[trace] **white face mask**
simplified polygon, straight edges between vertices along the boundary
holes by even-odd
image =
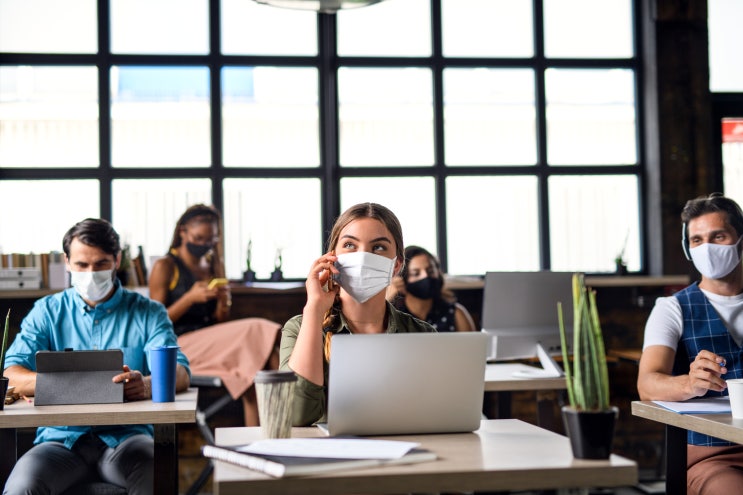
[[[352,253],[339,254],[335,266],[340,273],[334,276],[334,280],[359,303],[363,303],[385,289],[391,282],[396,258],[391,259],[386,257],[366,252],[356,252]]]
[[[737,249],[742,238],[732,245],[725,245],[710,243],[705,243],[690,249],[691,258],[697,270],[704,276],[711,279],[719,279],[731,273],[734,269],[740,265],[740,254]]]
[[[109,270],[95,271],[71,271],[71,284],[82,298],[89,301],[96,302],[102,300],[111,290],[113,286],[113,269]]]

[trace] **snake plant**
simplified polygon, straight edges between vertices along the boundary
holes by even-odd
[[[5,363],[5,353],[7,344],[9,325],[10,308],[6,316],[3,335],[2,341],[2,345],[0,348],[0,376],[3,376],[3,374]]]
[[[574,409],[586,411],[597,411],[609,409],[609,382],[603,337],[596,305],[596,294],[594,290],[585,286],[583,274],[575,273],[572,279],[573,313],[574,317],[573,328],[573,355],[572,364],[569,358],[566,333],[563,318],[562,305],[558,302],[558,315],[564,368],[570,405]]]

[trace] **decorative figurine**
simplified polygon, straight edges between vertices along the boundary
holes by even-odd
[[[247,270],[243,272],[243,282],[253,282],[256,280],[256,276],[255,272],[251,269],[252,247],[252,240],[249,239],[246,258]]]
[[[274,263],[275,268],[271,275],[270,280],[273,281],[283,281],[283,274],[281,270],[282,264],[282,256],[281,252],[282,252],[281,248],[277,248]]]

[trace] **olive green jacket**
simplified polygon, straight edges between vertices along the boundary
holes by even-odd
[[[324,380],[322,385],[318,385],[298,375],[298,379],[295,389],[293,409],[293,426],[307,426],[317,422],[325,422],[328,375],[328,362],[324,360]],[[402,333],[437,332],[433,326],[397,309],[387,301],[388,323],[386,333]],[[280,349],[280,370],[290,370],[288,362],[295,345],[302,321],[302,316],[298,315],[287,321],[282,330]],[[351,333],[346,323],[345,318],[341,312],[332,325],[328,328],[323,329],[323,333],[330,332],[334,334],[343,333]]]

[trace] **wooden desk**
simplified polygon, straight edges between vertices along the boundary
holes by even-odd
[[[538,368],[518,363],[491,363],[486,365],[485,378],[485,391],[505,392],[512,391],[535,390],[563,390],[567,388],[565,377],[547,377],[525,378],[513,376],[513,372],[533,370]]]
[[[633,415],[665,424],[666,430],[666,490],[669,495],[686,494],[686,464],[687,430],[709,435],[729,441],[743,444],[743,420],[733,419],[731,413],[721,414],[703,414],[699,415],[681,414],[669,410],[649,401],[632,401],[631,406]]]
[[[178,494],[178,460],[177,423],[194,423],[197,404],[198,389],[192,388],[185,392],[177,394],[175,402],[169,403],[155,403],[151,401],[139,401],[114,404],[92,404],[45,406],[35,406],[21,399],[0,411],[0,444],[2,448],[0,455],[0,483],[4,484],[17,459],[17,445],[16,428],[60,425],[71,426],[95,425],[154,424],[155,459],[154,494]]]
[[[567,388],[565,377],[544,377],[530,378],[514,377],[513,373],[517,371],[532,370],[536,369],[535,367],[519,363],[491,363],[486,365],[485,380],[485,399],[484,410],[490,419],[504,419],[512,417],[512,392],[525,391],[534,391],[536,395],[537,424],[552,431],[556,431],[557,427],[553,418],[552,409],[553,400],[540,392],[554,390],[563,390]],[[497,402],[495,408],[488,402],[488,394],[497,393]]]
[[[473,433],[375,437],[418,442],[438,455],[438,460],[419,464],[386,466],[335,472],[295,478],[274,479],[260,473],[219,461],[215,462],[213,489],[217,495],[260,493],[264,495],[307,494],[461,492],[553,489],[558,488],[632,486],[637,482],[637,466],[635,462],[613,454],[607,461],[590,461],[573,459],[568,438],[518,420],[484,420],[479,430]],[[233,445],[247,443],[261,438],[259,428],[242,427],[238,428],[216,428],[216,444]],[[318,428],[294,428],[293,435],[299,437],[317,437],[322,435]]]

